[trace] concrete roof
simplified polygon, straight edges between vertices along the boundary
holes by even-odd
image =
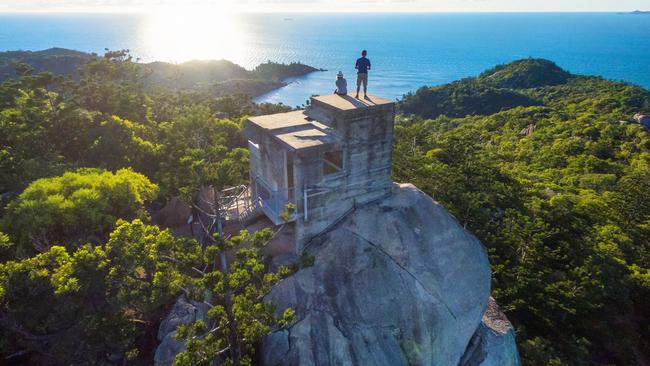
[[[294,150],[298,150],[322,146],[336,142],[337,137],[327,131],[331,130],[325,125],[316,121],[312,120],[305,115],[303,110],[296,111],[248,118],[248,121],[257,127],[262,129],[286,146]]]
[[[296,127],[305,126],[311,124],[303,110],[295,111],[254,117],[250,117],[249,120],[256,125],[264,129],[273,130]]]
[[[307,128],[309,129],[300,130],[284,134],[276,135],[276,137],[289,146],[297,150],[324,145],[333,142],[333,137],[324,132],[314,128]]]
[[[366,99],[360,95],[360,98],[355,98],[349,94],[342,96],[334,94],[327,95],[311,97],[312,101],[316,101],[330,106],[343,111],[347,111],[356,109],[369,108],[375,106],[377,106],[393,104],[394,102],[384,98],[369,94]]]
[[[248,118],[251,124],[264,131],[286,146],[293,150],[313,148],[335,143],[339,140],[338,135],[325,124],[308,117],[304,110],[288,112]],[[367,98],[355,98],[349,95],[342,96],[331,94],[327,95],[312,97],[312,104],[327,108],[333,108],[342,111],[349,111],[393,104],[390,100],[369,94]]]

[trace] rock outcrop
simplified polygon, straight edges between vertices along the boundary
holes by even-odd
[[[192,323],[197,320],[206,319],[207,311],[207,306],[193,301],[187,301],[184,297],[180,297],[177,301],[168,315],[164,318],[159,327],[157,338],[162,343],[157,347],[154,358],[154,365],[159,366],[171,366],[176,355],[185,349],[183,342],[176,339],[176,328],[180,325],[184,325]]]
[[[459,362],[459,366],[516,366],[520,365],[520,360],[516,346],[514,329],[506,317],[500,310],[495,300],[490,297],[486,311],[478,328],[470,341],[464,355]]]
[[[270,334],[262,343],[262,363],[267,365],[459,365],[471,343],[480,334],[479,355],[469,358],[480,364],[491,365],[504,354],[516,352],[516,346],[500,334],[492,334],[490,326],[484,319],[490,292],[490,270],[486,250],[475,237],[463,229],[446,210],[412,185],[395,185],[391,196],[382,201],[358,208],[328,232],[316,238],[306,249],[306,254],[314,257],[314,265],[300,271],[278,284],[268,298],[277,304],[279,312],[290,306],[296,311],[295,321],[290,327]],[[492,356],[492,350],[501,354]]]
[[[264,365],[407,365],[516,366],[520,364],[515,342],[513,328],[490,296],[490,270],[486,249],[474,236],[465,230],[443,207],[412,185],[393,185],[391,196],[379,202],[359,207],[328,231],[314,239],[306,248],[305,255],[315,257],[313,266],[303,269],[279,283],[267,297],[277,305],[279,314],[287,307],[294,308],[296,315],[292,325],[269,334],[261,343],[259,362]],[[160,327],[159,338],[162,342],[156,353],[156,365],[169,365],[184,346],[173,338],[176,325],[187,323],[203,316],[199,305],[180,299]]]

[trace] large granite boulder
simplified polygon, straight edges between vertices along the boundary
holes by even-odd
[[[314,256],[314,265],[298,272],[278,284],[267,298],[277,304],[279,313],[291,306],[296,312],[295,322],[289,327],[269,334],[261,343],[259,362],[264,365],[411,365],[516,366],[520,364],[512,327],[490,296],[490,271],[486,250],[475,237],[463,229],[446,210],[412,185],[395,185],[391,196],[379,202],[359,207],[330,230],[312,241],[306,249],[306,255]],[[205,305],[187,301],[181,297],[161,324],[158,336],[161,341],[155,356],[155,365],[171,365],[176,354],[184,350],[184,345],[174,338],[176,327],[205,317]]]
[[[267,298],[277,304],[279,313],[290,306],[296,311],[295,322],[288,328],[272,333],[262,343],[261,362],[269,365],[458,365],[482,323],[490,292],[490,270],[486,249],[474,236],[465,230],[443,207],[412,185],[395,185],[391,196],[382,201],[358,208],[328,232],[315,239],[306,249],[306,254],[315,257],[314,266],[301,270],[277,285]],[[480,362],[488,359],[487,353]]]
[[[176,330],[179,325],[186,325],[200,319],[205,320],[207,315],[207,305],[192,301],[187,301],[183,295],[176,302],[168,315],[161,322],[157,336],[158,340],[162,342],[156,349],[154,357],[154,366],[171,366],[177,354],[185,350],[185,343],[176,339]]]

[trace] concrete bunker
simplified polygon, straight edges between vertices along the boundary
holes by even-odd
[[[275,225],[286,223],[292,225],[294,253],[301,254],[307,242],[337,222],[356,206],[380,199],[391,193],[391,162],[395,109],[394,103],[386,99],[370,95],[365,99],[358,99],[347,96],[329,95],[312,97],[306,110],[252,117],[245,121],[244,134],[247,139],[250,156],[250,184],[242,198],[233,201],[238,207],[230,212],[236,212],[240,222],[244,226],[263,214]],[[296,209],[287,217],[285,209],[290,203]]]

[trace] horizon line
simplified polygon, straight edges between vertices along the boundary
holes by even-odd
[[[466,11],[456,10],[404,10],[392,9],[369,11],[351,9],[341,10],[290,10],[284,9],[282,10],[226,10],[226,12],[233,14],[342,14],[381,14],[392,13],[415,14],[592,14],[596,13],[603,14],[631,14],[635,12],[649,12],[640,9],[626,10],[470,10]],[[103,10],[75,9],[55,10],[51,9],[45,10],[6,10],[0,9],[0,14],[142,14],[155,13],[157,10],[133,9],[107,9]]]

